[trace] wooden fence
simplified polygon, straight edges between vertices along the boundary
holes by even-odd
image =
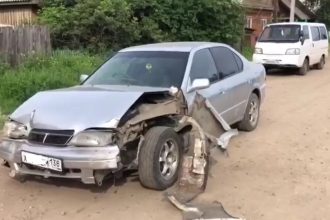
[[[24,26],[20,27],[0,27],[0,62],[7,62],[12,66],[16,66],[22,63],[22,62],[26,57],[34,55],[49,55],[51,52],[51,47],[50,34],[48,28],[43,26]]]

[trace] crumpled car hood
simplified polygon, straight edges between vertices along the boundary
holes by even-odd
[[[124,90],[113,90],[95,87],[76,86],[71,88],[49,91],[39,92],[24,103],[10,116],[11,119],[26,125],[30,124],[32,128],[62,130],[75,130],[75,133],[90,128],[98,128],[102,127],[109,128],[114,128],[118,125],[112,120],[120,120],[128,110],[144,93],[144,91]]]

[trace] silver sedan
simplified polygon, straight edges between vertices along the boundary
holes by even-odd
[[[188,152],[193,139],[197,147],[193,126],[201,128],[206,137],[214,144],[223,130],[228,130],[228,125],[236,125],[240,130],[251,131],[257,127],[259,116],[259,109],[265,95],[265,69],[260,65],[251,63],[235,50],[225,44],[202,42],[174,42],[145,45],[127,48],[120,51],[107,61],[90,76],[81,75],[81,85],[69,88],[39,92],[24,103],[11,114],[4,128],[5,137],[0,143],[0,157],[9,168],[11,176],[24,175],[37,175],[45,177],[51,177],[79,179],[86,184],[102,184],[104,176],[127,170],[138,170],[140,180],[143,186],[154,189],[163,190],[174,184],[178,177],[178,171],[182,163],[183,155]],[[207,104],[209,112],[200,110],[203,104]],[[212,117],[206,117],[211,111]]]

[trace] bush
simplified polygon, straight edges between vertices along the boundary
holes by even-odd
[[[244,47],[243,50],[243,54],[245,57],[246,58],[251,61],[253,56],[254,50],[252,47]]]
[[[78,49],[86,48],[94,51],[101,51],[107,48],[118,48],[130,45],[134,41],[139,38],[137,23],[133,17],[133,13],[131,7],[126,1],[120,0],[82,0],[75,4],[71,4],[68,6],[64,3],[50,4],[50,7],[45,7],[41,14],[40,19],[41,22],[50,26],[52,31],[53,36],[52,37],[54,45],[61,48]]]
[[[76,1],[70,0],[60,0],[52,1],[48,0],[40,16],[40,22],[49,25],[51,28],[55,47],[76,49],[87,48],[93,51],[98,51],[111,48],[117,49],[136,44],[140,44],[164,41],[207,41],[222,42],[232,44],[236,43],[240,38],[243,32],[243,10],[240,4],[235,0],[187,0],[183,1],[171,0],[82,0]]]
[[[239,41],[243,32],[243,20],[244,22],[243,11],[241,5],[231,0],[190,0],[180,1],[174,0],[170,1],[166,0],[158,0],[159,6],[150,17],[158,24],[167,41],[206,41],[221,42],[231,44],[233,44]]]
[[[21,66],[17,69],[8,70],[2,75],[0,75],[0,108],[3,114],[8,114],[14,110],[20,104],[39,91],[73,86],[79,83],[79,78],[80,74],[89,73],[95,69],[104,59],[100,56],[93,56],[83,52],[55,51],[52,57],[31,57]]]

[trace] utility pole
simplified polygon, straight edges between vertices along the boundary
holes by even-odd
[[[274,16],[274,21],[277,22],[278,22],[278,9],[279,5],[278,0],[273,0],[274,13],[273,16],[274,14],[273,18]]]
[[[290,22],[294,22],[295,20],[295,10],[296,0],[291,0],[290,13]]]

